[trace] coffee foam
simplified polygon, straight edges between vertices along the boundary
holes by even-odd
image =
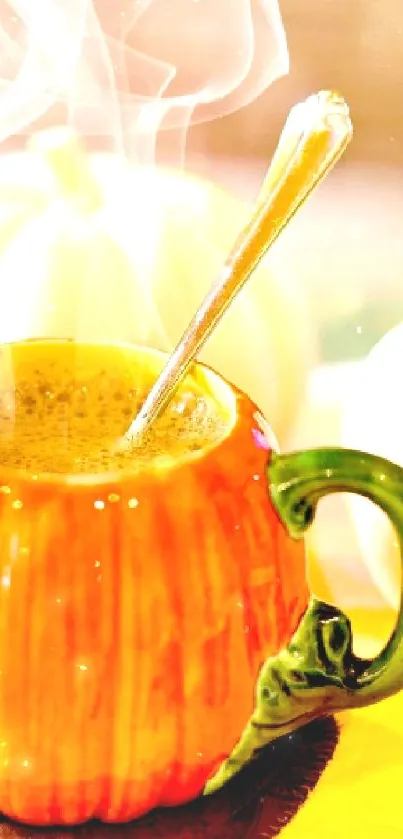
[[[13,384],[2,388],[0,379],[0,462],[3,466],[21,469],[34,473],[85,474],[137,469],[154,460],[164,462],[192,455],[218,442],[228,432],[228,420],[211,393],[203,392],[198,383],[194,387],[184,386],[165,412],[142,438],[139,444],[122,450],[115,445],[125,434],[143,402],[154,378],[142,369],[140,380],[138,358],[122,350],[121,359],[114,349],[109,362],[104,345],[100,354],[100,364],[96,365],[96,355],[92,346],[91,365],[86,364],[84,351],[76,355],[74,364],[67,364],[62,350],[63,344],[43,343],[40,354],[36,345],[32,343],[32,357],[27,344],[24,348],[24,363],[15,365]]]

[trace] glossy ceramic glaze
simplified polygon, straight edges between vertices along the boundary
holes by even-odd
[[[182,807],[155,812],[130,824],[114,826],[94,823],[81,828],[33,830],[29,827],[0,822],[0,839],[67,839],[189,839],[273,839],[277,837],[284,839],[379,839],[401,839],[401,756],[403,745],[403,692],[396,696],[379,704],[340,715],[336,724],[332,719],[319,720],[272,744],[255,763],[214,797],[205,797]],[[382,646],[396,618],[396,614],[362,610],[350,613],[358,636],[369,654]]]
[[[15,472],[0,473],[0,811],[10,817],[35,824],[76,823],[95,817],[108,821],[129,820],[156,806],[182,803],[201,793],[208,777],[231,751],[253,707],[255,681],[262,661],[287,644],[307,603],[303,543],[291,540],[272,507],[264,474],[270,450],[256,407],[242,394],[236,393],[236,421],[226,440],[196,459],[165,470],[150,469],[132,476],[77,480],[34,477]]]

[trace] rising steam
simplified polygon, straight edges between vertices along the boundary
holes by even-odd
[[[112,137],[115,149],[122,150],[145,163],[150,155],[149,141],[161,129],[174,129],[185,132],[190,122],[209,120],[233,111],[253,100],[275,79],[288,72],[288,51],[277,0],[0,0],[0,142],[13,135],[33,130],[42,122],[67,122],[81,134]]]

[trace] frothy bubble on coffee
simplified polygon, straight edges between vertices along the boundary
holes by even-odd
[[[0,374],[0,464],[34,473],[85,474],[142,468],[148,461],[163,462],[188,456],[218,442],[227,433],[228,421],[215,398],[197,386],[185,385],[172,401],[168,408],[136,445],[121,447],[117,446],[140,408],[155,377],[142,368],[140,377],[138,357],[130,355],[130,351],[111,352],[110,362],[104,348],[100,352],[99,367],[95,363],[94,349],[91,350],[91,364],[87,364],[85,353],[81,352],[74,364],[65,363],[64,343],[44,344],[38,356],[38,346],[32,345],[32,358],[27,344],[24,349],[24,363],[16,365],[12,383]]]

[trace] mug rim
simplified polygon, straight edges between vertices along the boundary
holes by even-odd
[[[87,473],[72,472],[60,473],[44,471],[31,472],[21,467],[0,466],[0,496],[9,494],[9,484],[21,483],[39,487],[51,486],[80,489],[97,488],[110,485],[121,485],[147,475],[161,478],[176,469],[200,461],[202,457],[220,447],[229,437],[236,426],[239,414],[238,407],[238,397],[241,393],[238,388],[210,366],[201,361],[195,361],[194,366],[203,371],[207,380],[212,386],[211,390],[219,405],[224,405],[227,416],[225,431],[218,439],[193,452],[189,452],[171,461],[158,461],[157,458],[143,461],[143,465],[133,469],[129,468]],[[67,344],[97,348],[102,347],[110,347],[127,351],[140,352],[159,360],[168,359],[169,355],[168,351],[136,343],[107,340],[99,341],[58,337],[35,337],[18,339],[0,344],[0,350],[17,346],[38,344]],[[241,394],[254,406],[253,402],[246,394]]]

